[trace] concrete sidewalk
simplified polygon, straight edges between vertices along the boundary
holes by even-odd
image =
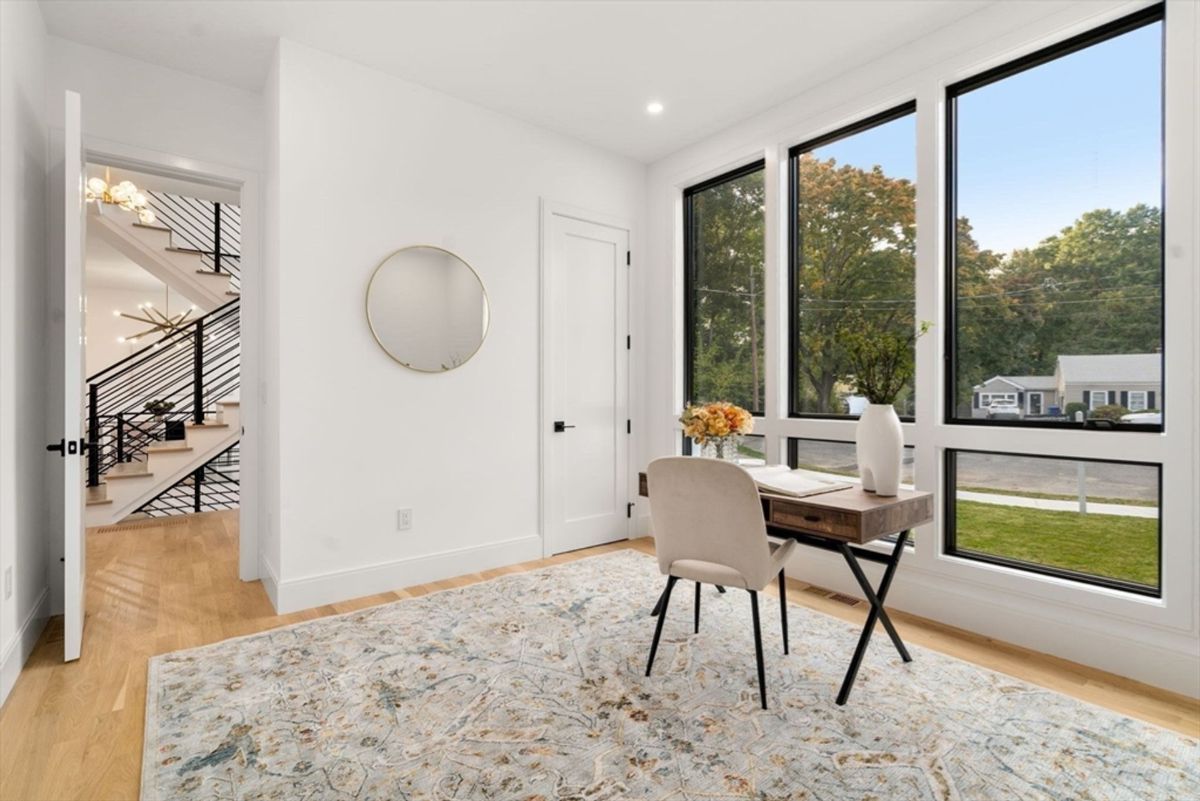
[[[1079,512],[1079,501],[1068,500],[1031,498],[1021,496],[993,494],[960,490],[955,496],[959,499],[998,505],[1056,511]],[[1087,513],[1146,518],[1158,518],[1159,511],[1157,507],[1087,502],[1086,507]]]

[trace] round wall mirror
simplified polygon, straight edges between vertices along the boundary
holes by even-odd
[[[469,264],[455,254],[438,247],[421,245],[404,248],[391,254],[376,269],[367,288],[366,309],[369,326],[375,339],[388,355],[404,366],[423,372],[444,372],[461,366],[477,352],[486,335],[489,324],[489,306],[486,291],[479,276]]]

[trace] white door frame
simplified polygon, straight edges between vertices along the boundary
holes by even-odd
[[[547,315],[551,289],[549,263],[551,253],[552,217],[560,216],[621,230],[627,233],[630,253],[634,249],[632,225],[625,219],[550,200],[543,197],[540,201],[539,314],[539,431],[538,436],[539,458],[539,526],[543,557],[550,557],[553,553],[548,534],[549,502],[547,467],[549,463],[551,442],[547,435],[551,424],[551,382],[548,377],[547,344],[549,333]],[[636,497],[637,477],[633,469],[633,459],[640,430],[639,421],[635,420],[628,440],[627,457],[629,479],[627,489],[631,501]],[[632,417],[635,386],[632,350],[628,364],[627,391],[630,399],[628,405]],[[627,271],[626,302],[631,311],[633,305],[633,284]],[[626,525],[626,534],[632,531],[635,520],[631,516]],[[630,329],[633,324],[630,314]]]
[[[247,582],[260,578],[259,519],[261,484],[259,475],[261,418],[259,393],[261,372],[259,355],[262,336],[261,294],[262,264],[260,255],[262,220],[260,177],[257,172],[90,136],[84,133],[84,147],[87,161],[173,177],[239,191],[243,229],[251,232],[250,236],[243,236],[241,262],[244,268],[241,286],[240,422],[244,430],[240,445],[239,558],[239,578]]]

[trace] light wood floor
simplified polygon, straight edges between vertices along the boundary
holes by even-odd
[[[309,619],[401,599],[622,548],[653,552],[650,539],[614,544],[276,617],[260,584],[237,580],[237,519],[234,513],[216,513],[95,530],[89,533],[87,615],[83,659],[73,664],[62,664],[62,620],[52,620],[0,714],[0,798],[17,801],[138,798],[147,662],[150,656]],[[1200,737],[1200,702],[1075,664],[900,613],[892,613],[898,627],[907,640],[1178,731]],[[866,604],[848,605],[821,589],[792,581],[789,591],[792,602],[862,624]]]

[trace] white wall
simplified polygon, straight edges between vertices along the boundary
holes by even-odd
[[[40,11],[35,3],[0,2],[0,176],[0,351],[0,703],[6,698],[48,615],[46,540],[50,533],[47,523],[45,409],[48,400],[44,386],[47,341],[42,334],[46,308],[46,231],[45,226],[47,149],[43,59],[46,37]],[[12,596],[7,595],[4,576],[12,570]]]
[[[63,121],[62,91],[72,89],[82,95],[85,139],[111,141],[208,162],[256,170],[261,167],[264,139],[261,96],[250,92],[51,35],[47,37],[46,80],[50,128],[62,128]]]
[[[264,466],[267,474],[278,470],[279,609],[289,610],[540,556],[538,484],[538,313],[539,199],[543,197],[639,222],[645,169],[633,162],[332,56],[286,41],[279,45],[277,75],[267,86],[268,116],[278,113],[278,151],[276,202],[279,228],[270,235],[267,297],[278,305],[278,383],[265,391],[280,404],[277,463]],[[392,250],[420,242],[456,251],[479,272],[491,299],[491,331],[479,352],[465,366],[448,373],[425,375],[399,367],[373,341],[364,316],[364,292],[373,268]],[[413,508],[413,530],[396,532],[396,511]],[[311,195],[314,186],[334,202],[321,202]]]
[[[916,482],[919,489],[938,491],[945,447],[1141,460],[1164,464],[1163,598],[1151,600],[945,556],[941,552],[941,503],[935,523],[918,531],[915,551],[900,567],[889,603],[921,615],[1200,697],[1200,564],[1196,535],[1200,527],[1195,488],[1200,481],[1196,310],[1200,307],[1197,153],[1200,20],[1195,3],[1170,0],[1167,15],[1167,288],[1167,405],[1172,409],[1170,437],[1071,431],[997,430],[943,425],[941,410],[941,336],[926,336],[918,346],[918,406],[916,423],[904,424],[906,444],[916,446]],[[944,86],[1142,7],[1142,2],[1054,2],[1008,3],[989,7],[806,93],[785,104],[651,165],[647,188],[648,271],[642,273],[643,319],[649,352],[642,377],[649,429],[640,461],[677,451],[680,439],[675,419],[682,402],[682,188],[736,166],[765,157],[767,197],[767,412],[755,430],[765,435],[769,459],[783,461],[787,435],[853,441],[854,420],[790,420],[786,413],[786,148],[915,98],[918,104],[917,318],[943,322],[941,242]],[[840,557],[804,548],[789,570],[804,580],[852,594],[859,592]]]

